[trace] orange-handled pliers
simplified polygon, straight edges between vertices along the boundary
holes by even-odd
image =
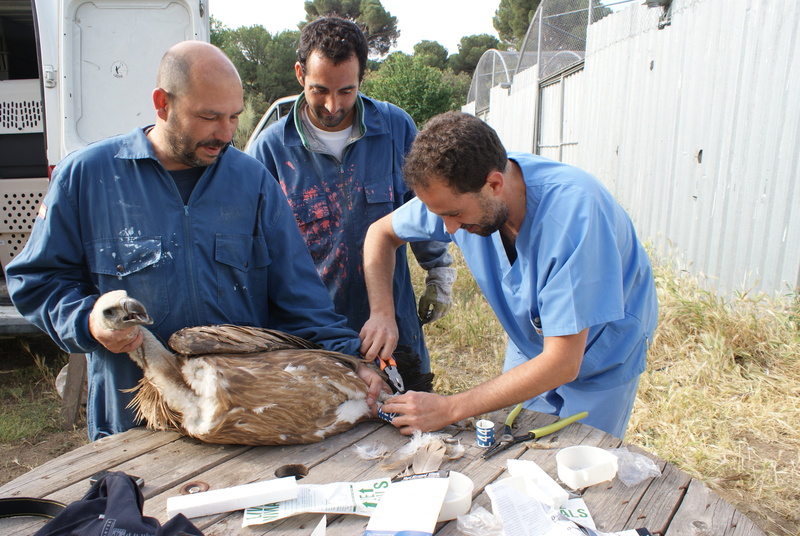
[[[391,355],[387,360],[384,360],[379,357],[376,357],[375,362],[387,375],[390,382],[396,393],[404,393],[405,391],[403,379],[401,377],[397,368],[396,362]]]

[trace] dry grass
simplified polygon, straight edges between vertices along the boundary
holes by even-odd
[[[800,334],[798,323],[800,303],[795,295],[778,300],[743,295],[727,300],[703,289],[693,280],[677,276],[668,269],[657,267],[657,284],[661,311],[659,324],[649,358],[649,366],[642,378],[627,441],[640,445],[677,465],[724,495],[752,517],[762,519],[761,526],[776,534],[796,534],[800,523],[800,435],[796,432],[800,426]]]
[[[800,302],[796,295],[777,300],[741,295],[729,301],[703,289],[696,281],[677,275],[664,265],[655,265],[661,317],[648,359],[648,370],[643,374],[626,441],[643,447],[709,485],[771,535],[800,535],[800,436],[796,431],[800,426]],[[438,393],[451,393],[466,389],[500,373],[507,338],[465,266],[457,249],[452,248],[460,276],[454,289],[454,307],[446,317],[425,328]],[[422,286],[422,272],[411,262],[416,284]]]

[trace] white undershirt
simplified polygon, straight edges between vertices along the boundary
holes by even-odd
[[[304,106],[302,112],[302,118],[305,125],[313,130],[314,137],[326,146],[331,154],[335,156],[341,161],[343,151],[351,134],[353,126],[352,124],[348,127],[340,131],[328,131],[320,129],[312,123],[308,116],[308,107]]]

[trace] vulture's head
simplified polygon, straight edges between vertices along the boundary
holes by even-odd
[[[106,326],[112,330],[120,330],[142,325],[147,325],[152,324],[152,320],[149,316],[144,306],[137,300],[128,296],[125,290],[116,290],[104,294],[100,296],[94,306],[94,311],[99,313],[99,317]]]

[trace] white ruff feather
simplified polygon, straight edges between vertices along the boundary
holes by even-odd
[[[353,447],[360,459],[366,460],[381,459],[385,458],[388,452],[388,446],[381,444],[371,444],[361,445],[357,444]]]

